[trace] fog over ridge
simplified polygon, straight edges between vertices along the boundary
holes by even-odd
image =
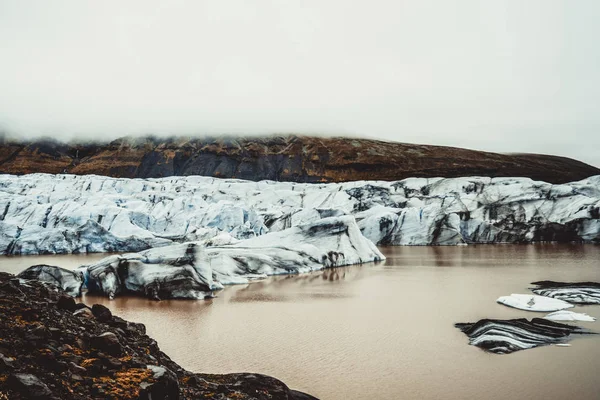
[[[548,0],[486,2],[463,0],[453,2],[431,1],[401,1],[343,2],[338,0],[316,1],[151,1],[105,2],[4,0],[0,4],[0,129],[17,138],[47,136],[64,140],[109,140],[128,135],[254,135],[282,133],[363,137],[403,142],[453,146],[497,152],[530,152],[562,155],[600,166],[600,111],[600,50],[595,41],[600,35],[600,3],[592,0],[571,1]]]

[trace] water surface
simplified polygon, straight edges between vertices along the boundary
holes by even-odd
[[[162,350],[188,370],[215,373],[250,371],[273,375],[293,387],[326,399],[449,399],[482,398],[486,399],[527,398],[561,399],[568,398],[596,399],[600,391],[600,381],[597,376],[600,365],[600,337],[583,337],[573,340],[570,347],[549,346],[502,356],[489,354],[467,344],[467,337],[452,326],[456,322],[471,322],[483,318],[506,318],[544,316],[505,307],[494,302],[497,297],[513,293],[526,293],[530,282],[547,279],[562,281],[600,280],[600,246],[541,244],[537,245],[490,245],[447,247],[395,247],[382,249],[388,258],[386,262],[341,268],[297,276],[278,276],[257,283],[228,287],[211,301],[154,301],[132,297],[113,300],[87,295],[83,300],[89,304],[101,302],[123,318],[145,323],[149,334],[157,340]],[[600,306],[585,306],[572,309],[600,318]],[[600,331],[600,321],[581,325]],[[77,256],[77,263],[91,262],[84,256]],[[1,270],[6,270],[8,264],[1,260]]]

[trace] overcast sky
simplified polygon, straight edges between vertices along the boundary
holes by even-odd
[[[17,136],[47,135],[64,138],[112,138],[128,134],[158,133],[179,134],[216,133],[296,133],[365,136],[406,142],[449,145],[501,152],[538,152],[570,156],[600,167],[600,0],[432,1],[264,0],[164,1],[0,0],[0,128]]]

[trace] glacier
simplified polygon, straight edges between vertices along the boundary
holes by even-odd
[[[0,254],[44,254],[110,252],[135,252],[178,243],[199,242],[208,246],[228,245],[332,217],[349,216],[355,220],[363,235],[377,245],[453,245],[477,243],[522,243],[544,241],[570,241],[600,243],[600,175],[576,182],[556,185],[524,178],[410,178],[395,182],[377,181],[359,181],[342,183],[312,184],[266,181],[259,182],[196,176],[149,179],[130,179],[88,175],[83,176],[71,175],[31,174],[22,176],[0,175]]]

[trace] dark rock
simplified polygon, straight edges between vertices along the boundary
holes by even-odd
[[[131,362],[132,366],[138,368],[145,367],[148,363],[143,360],[142,358],[135,356],[136,357],[132,357]]]
[[[15,368],[14,363],[15,359],[13,358],[4,356],[4,354],[0,353],[0,373],[7,371],[11,369]]]
[[[13,374],[15,375],[10,375],[7,381],[8,387],[13,391],[29,398],[38,399],[49,398],[52,393],[46,384],[39,380],[35,375],[29,374]]]
[[[73,297],[66,295],[62,295],[59,299],[57,303],[57,308],[63,310],[71,311],[72,312],[76,310],[76,303]]]
[[[184,370],[160,350],[156,342],[145,334],[145,325],[128,322],[114,315],[109,321],[101,308],[96,307],[96,313],[84,307],[72,312],[68,310],[73,304],[60,299],[65,293],[50,285],[32,280],[23,286],[12,275],[0,272],[0,339],[0,400],[6,393],[12,400],[44,398],[53,400],[72,399],[119,398],[140,396],[147,399],[169,399],[236,398],[240,400],[301,400],[281,382],[273,378],[260,375],[239,374],[221,375],[193,374]],[[56,307],[60,300],[68,307]]]
[[[69,369],[74,373],[78,373],[83,375],[87,372],[86,368],[80,366],[73,362],[70,362],[69,365]]]
[[[102,360],[104,364],[107,368],[109,370],[117,370],[121,368],[122,366],[122,362],[115,358],[111,357],[104,357],[106,358],[102,358]]]
[[[161,399],[170,400],[175,400],[179,399],[179,383],[176,375],[171,371],[163,367],[150,365],[148,367],[153,373],[153,379],[156,381],[151,383],[144,382],[140,385],[141,389],[138,399],[143,400]]]
[[[82,318],[89,319],[93,319],[94,317],[93,313],[92,312],[89,308],[80,308],[72,314]]]
[[[111,311],[106,307],[100,304],[94,304],[91,309],[92,313],[98,321],[103,322],[109,322],[111,321],[113,317]]]
[[[105,332],[97,336],[93,336],[90,343],[92,347],[107,353],[114,356],[120,356],[122,352],[122,348],[118,338],[114,333],[110,332]]]
[[[25,336],[26,339],[30,341],[36,341],[45,339],[50,337],[50,333],[48,329],[44,326],[40,324],[36,324],[31,328],[28,331]]]
[[[58,338],[62,336],[63,332],[63,330],[59,328],[53,327],[51,327],[48,329],[51,337],[54,338]]]
[[[140,323],[128,322],[126,326],[127,330],[133,332],[135,332],[142,335],[146,334],[146,328],[144,324]]]
[[[67,344],[58,347],[57,351],[60,353],[69,352],[73,352],[73,347]]]

